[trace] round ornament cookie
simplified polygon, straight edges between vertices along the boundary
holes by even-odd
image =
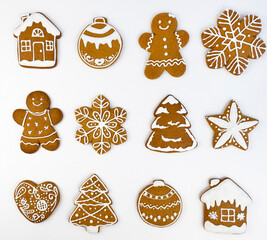
[[[149,185],[143,189],[140,193],[138,198],[137,205],[138,212],[143,221],[148,224],[155,227],[167,227],[171,225],[177,221],[181,214],[182,210],[182,200],[180,196],[176,190],[172,187],[168,185],[162,180],[154,180],[153,184]]]
[[[17,206],[19,210],[23,215],[26,219],[33,223],[39,223],[47,219],[53,212],[56,208],[60,200],[60,193],[58,187],[52,182],[44,182],[38,185],[31,181],[27,180],[20,182],[14,193],[14,198]]]
[[[97,17],[93,19],[93,23],[89,24],[82,32],[78,40],[78,52],[80,57],[84,63],[93,68],[99,69],[106,68],[113,64],[117,60],[120,55],[122,48],[123,44],[121,36],[115,28],[107,23],[107,19],[103,17]]]

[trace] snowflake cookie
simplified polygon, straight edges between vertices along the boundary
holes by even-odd
[[[58,187],[52,182],[44,182],[38,185],[31,181],[25,180],[20,183],[17,187],[14,194],[15,201],[17,206],[19,210],[27,220],[34,223],[38,223],[42,222],[48,218],[53,212],[56,208],[60,200],[60,193]]]
[[[204,47],[212,49],[206,54],[206,61],[209,68],[215,69],[224,67],[231,73],[235,75],[240,75],[247,67],[248,63],[248,59],[256,59],[262,56],[266,49],[266,46],[263,40],[256,36],[260,33],[262,26],[260,18],[254,15],[248,15],[241,19],[238,13],[232,10],[225,10],[218,19],[217,24],[218,26],[210,28],[204,31],[201,36]]]
[[[124,143],[127,139],[127,134],[125,129],[121,126],[125,121],[127,116],[127,112],[122,108],[118,107],[110,109],[110,103],[107,98],[100,94],[92,103],[92,108],[86,107],[86,106],[76,109],[75,114],[77,122],[83,126],[77,130],[76,135],[76,140],[84,144],[92,143],[93,148],[100,154],[103,154],[109,151],[111,147],[111,143],[118,145]]]
[[[222,148],[232,145],[237,147],[243,150],[247,150],[249,144],[248,133],[252,131],[257,125],[259,121],[253,118],[242,115],[241,111],[235,101],[232,100],[228,105],[222,115],[214,115],[206,117],[207,120],[210,126],[214,131],[213,146],[215,149]]]
[[[145,76],[150,79],[155,79],[161,76],[165,69],[171,76],[175,77],[179,77],[183,75],[186,69],[185,63],[181,55],[180,50],[187,44],[189,39],[189,35],[186,31],[182,30],[177,30],[178,23],[176,18],[172,15],[168,13],[160,13],[155,16],[152,21],[151,27],[152,33],[144,33],[140,36],[139,41],[139,45],[151,54],[146,64],[145,72]]]

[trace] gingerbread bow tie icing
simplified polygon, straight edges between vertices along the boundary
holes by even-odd
[[[213,69],[225,67],[231,73],[235,75],[240,75],[247,67],[248,63],[248,59],[256,59],[262,56],[266,49],[266,45],[261,38],[257,37],[261,30],[262,26],[260,18],[254,15],[248,15],[241,19],[238,13],[232,10],[225,10],[218,19],[217,24],[218,26],[210,28],[204,31],[201,36],[204,47],[212,49],[206,54],[206,60],[208,67]]]
[[[235,182],[228,178],[222,179],[210,179],[210,186],[201,196],[201,200],[204,204],[204,228],[208,231],[218,233],[240,234],[245,232],[247,227],[247,207],[251,204],[252,200],[248,194],[239,186]]]
[[[103,154],[107,152],[111,149],[111,143],[118,145],[124,143],[127,139],[127,134],[125,129],[120,125],[125,122],[127,115],[127,111],[119,107],[114,108],[110,109],[110,104],[107,98],[100,94],[93,102],[91,108],[85,106],[77,109],[75,112],[76,119],[78,123],[83,126],[76,132],[76,140],[84,144],[92,143],[93,148],[100,154]]]
[[[184,47],[187,43],[189,39],[189,36],[187,32],[183,30],[176,31],[178,24],[176,18],[172,15],[168,13],[160,13],[153,18],[151,26],[152,33],[145,33],[140,36],[139,41],[140,46],[147,51],[150,52],[150,55],[146,65],[145,72],[145,76],[150,79],[155,79],[161,76],[165,69],[168,73],[174,77],[179,77],[185,73],[186,67],[185,63],[180,53],[180,49]]]
[[[26,153],[34,153],[39,149],[40,145],[47,150],[53,151],[59,148],[60,140],[56,131],[53,126],[57,124],[63,119],[63,115],[60,109],[55,108],[49,109],[50,105],[50,100],[49,96],[45,93],[40,91],[36,91],[31,93],[27,97],[26,104],[29,110],[19,109],[15,110],[13,114],[13,118],[17,124],[21,125],[24,129],[22,135],[20,143],[21,150]]]
[[[155,151],[168,153],[175,152],[184,152],[193,149],[197,146],[197,142],[192,134],[189,129],[191,125],[186,116],[187,115],[187,111],[180,101],[173,96],[169,95],[163,99],[156,109],[154,113],[155,117],[156,117],[151,126],[152,131],[146,143],[146,147],[151,150]]]
[[[90,233],[96,233],[100,231],[100,227],[109,225],[113,225],[117,223],[118,219],[111,206],[112,202],[108,195],[108,189],[96,174],[93,174],[84,182],[80,188],[80,193],[75,202],[76,207],[69,218],[69,222],[77,226],[84,227]]]
[[[213,146],[215,149],[222,148],[232,145],[237,147],[243,150],[247,150],[249,144],[248,133],[254,129],[257,125],[259,121],[253,118],[242,115],[241,111],[235,101],[232,100],[228,105],[222,115],[214,115],[206,117],[209,124],[214,131]]]
[[[38,185],[29,180],[25,180],[20,183],[17,187],[14,194],[15,201],[19,210],[24,216],[28,220],[34,223],[39,223],[47,219],[53,212],[56,208],[60,200],[60,193],[57,186],[52,182],[44,182]]]
[[[117,60],[120,55],[123,46],[122,39],[120,35],[115,28],[107,23],[107,19],[103,17],[97,17],[93,19],[93,23],[88,25],[82,32],[79,38],[78,43],[78,52],[80,57],[84,63],[93,68],[100,69],[106,68],[113,64]]]
[[[177,221],[181,214],[182,210],[182,200],[180,196],[176,190],[170,186],[166,184],[163,180],[154,180],[153,184],[149,185],[143,189],[140,193],[138,198],[137,205],[138,212],[142,220],[146,223],[152,226],[157,227],[167,227],[171,225]]]
[[[18,48],[18,56],[19,64],[24,67],[41,68],[50,68],[55,66],[57,61],[57,38],[59,38],[61,34],[55,25],[41,13],[35,13],[31,14],[27,14],[22,17],[20,26],[14,31],[14,35],[17,39]]]

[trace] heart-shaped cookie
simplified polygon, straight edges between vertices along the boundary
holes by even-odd
[[[25,218],[30,221],[34,223],[39,223],[47,219],[53,212],[57,206],[60,200],[60,193],[58,187],[52,182],[44,182],[38,185],[31,181],[25,180],[20,183],[17,187],[14,193],[14,197],[18,208]]]

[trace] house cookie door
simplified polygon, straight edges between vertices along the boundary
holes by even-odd
[[[37,60],[44,61],[44,43],[42,42],[37,42],[33,43],[33,60],[35,61]]]

